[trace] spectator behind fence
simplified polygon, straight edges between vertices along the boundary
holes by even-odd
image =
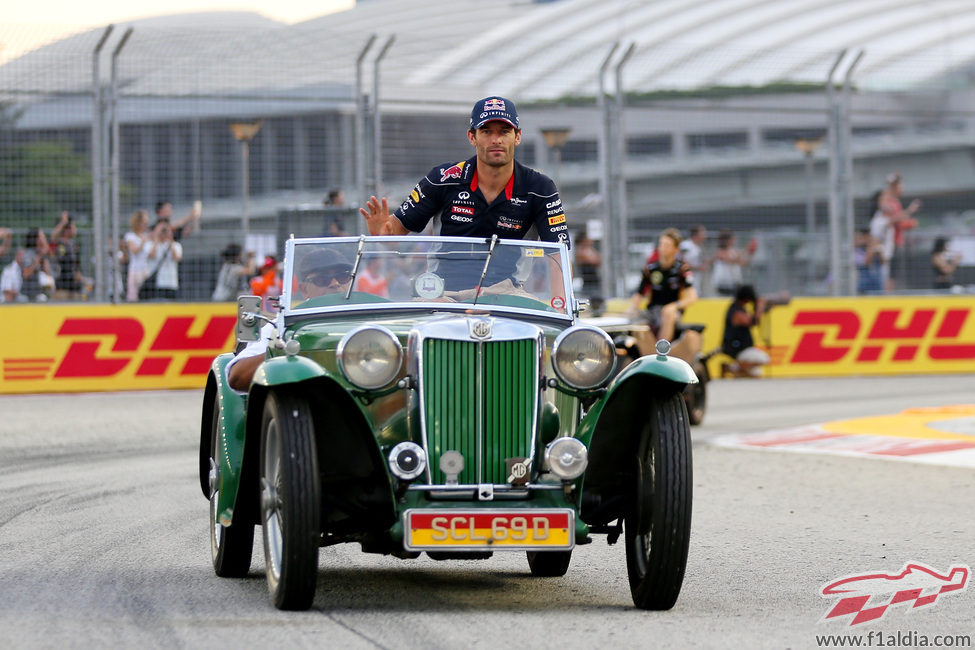
[[[684,262],[695,276],[695,283],[698,288],[699,292],[703,294],[705,285],[705,273],[709,270],[710,263],[704,255],[703,246],[707,237],[707,228],[702,225],[694,225],[689,230],[689,236],[680,243],[680,255]]]
[[[747,252],[735,248],[736,236],[731,230],[722,230],[718,237],[718,248],[714,258],[712,270],[712,283],[719,295],[728,296],[733,296],[739,286],[743,285],[743,268],[749,264],[757,248],[757,240],[752,239],[749,243]]]
[[[871,235],[883,244],[887,270],[884,280],[884,290],[890,292],[896,287],[895,277],[902,277],[906,271],[906,261],[904,257],[904,248],[906,241],[905,232],[917,226],[918,222],[912,217],[920,208],[921,204],[918,199],[913,200],[905,210],[900,200],[903,189],[902,176],[898,173],[890,173],[886,179],[886,186],[877,199],[877,209],[870,223]]]
[[[25,251],[22,268],[23,276],[23,285],[21,291],[30,301],[47,301],[53,293],[55,286],[50,246],[43,230],[33,227],[27,232]]]
[[[945,237],[938,237],[934,243],[931,256],[931,262],[934,273],[934,277],[933,288],[940,290],[949,289],[955,284],[953,275],[961,261],[961,254],[957,252],[948,250],[948,239]]]
[[[84,296],[84,289],[91,286],[92,281],[82,275],[80,249],[77,239],[77,227],[73,218],[68,211],[64,211],[59,218],[52,233],[51,244],[53,248],[53,254],[57,269],[57,274],[55,281],[54,299],[66,301],[81,300]]]
[[[8,228],[0,227],[0,258],[6,255],[10,249],[12,244],[12,231]]]
[[[282,285],[282,280],[279,275],[278,270],[278,264],[277,260],[273,255],[266,256],[258,275],[250,280],[250,286],[252,294],[262,298],[262,309],[265,311],[277,311],[272,302],[281,295]]]
[[[5,267],[0,275],[0,291],[2,291],[3,302],[7,303],[24,302],[28,299],[22,294],[23,278],[23,265],[26,251],[20,247],[16,252],[13,260]]]
[[[155,206],[156,222],[164,221],[169,222],[172,227],[173,240],[179,242],[183,237],[192,233],[198,226],[199,221],[202,215],[202,203],[199,201],[195,201],[191,209],[186,216],[173,222],[172,215],[172,205],[170,201],[166,200],[159,200]]]
[[[147,210],[136,210],[130,218],[130,231],[125,234],[123,242],[125,253],[128,258],[128,268],[126,285],[126,301],[134,302],[139,299],[139,291],[150,272],[148,254],[152,244],[149,230],[149,216]]]
[[[235,301],[241,295],[248,292],[249,288],[248,279],[256,273],[255,251],[248,251],[242,260],[242,250],[240,244],[230,243],[221,253],[222,263],[211,298],[214,302]]]
[[[372,257],[366,262],[364,268],[357,274],[355,289],[358,291],[364,292],[387,298],[389,297],[389,285],[384,267],[383,259],[377,257]]]
[[[858,229],[855,234],[854,245],[854,261],[857,272],[857,292],[861,294],[878,293],[883,291],[883,246],[871,236],[869,229]]]
[[[581,294],[586,297],[599,299],[601,295],[601,281],[600,274],[601,256],[592,239],[586,233],[580,233],[575,240],[573,248],[576,276],[582,279]]]
[[[139,298],[143,300],[148,299],[159,299],[172,300],[176,299],[179,289],[179,264],[182,258],[182,244],[173,239],[172,227],[168,221],[163,220],[154,224],[151,236],[151,243],[149,251],[149,258],[150,272],[139,291]]]
[[[329,191],[324,203],[325,207],[345,207],[346,203],[344,191],[336,188]]]

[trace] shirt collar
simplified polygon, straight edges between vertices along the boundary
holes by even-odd
[[[513,195],[513,190],[514,180],[517,169],[517,163],[516,163],[511,175],[505,186],[504,190],[505,198],[510,201]],[[478,180],[476,164],[476,157],[472,163],[474,166],[470,186],[471,192],[477,191],[478,186]]]

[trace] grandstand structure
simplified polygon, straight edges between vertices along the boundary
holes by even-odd
[[[0,65],[0,100],[9,119],[9,142],[61,139],[86,158],[104,144],[103,164],[117,151],[122,215],[166,197],[180,206],[202,198],[211,224],[239,220],[244,183],[255,228],[278,231],[278,215],[319,207],[328,188],[343,188],[355,203],[377,189],[396,201],[435,163],[470,155],[464,133],[472,101],[492,93],[517,101],[525,127],[519,158],[557,178],[577,227],[614,227],[621,213],[627,241],[648,242],[662,226],[696,223],[748,232],[796,234],[807,241],[801,253],[811,260],[828,257],[809,240],[828,246],[827,207],[835,188],[828,137],[834,111],[847,111],[845,146],[853,162],[846,179],[857,222],[865,220],[867,199],[891,170],[903,173],[908,194],[925,199],[925,231],[962,237],[973,226],[968,210],[975,202],[975,4],[967,0],[570,0],[482,2],[471,0],[359,0],[355,8],[288,26],[252,13],[230,12],[173,15],[75,34]],[[229,123],[261,120],[261,129],[249,146],[247,170]],[[806,292],[829,272],[809,263],[805,277],[790,279]],[[552,148],[544,131],[567,129],[567,142]],[[101,123],[104,140],[93,146],[93,123]],[[16,215],[16,206],[0,205],[3,215]],[[615,186],[626,199],[608,200]],[[118,139],[110,139],[115,116]]]

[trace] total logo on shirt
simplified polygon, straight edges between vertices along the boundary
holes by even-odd
[[[451,212],[455,214],[462,214],[472,216],[475,214],[475,208],[470,206],[454,205],[453,204]]]

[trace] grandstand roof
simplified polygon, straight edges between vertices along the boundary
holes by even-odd
[[[350,100],[356,73],[356,59],[372,34],[379,36],[363,63],[368,80],[372,58],[389,37],[394,37],[381,69],[384,98],[434,102],[496,93],[521,100],[548,100],[597,93],[600,69],[615,42],[621,44],[610,65],[632,44],[632,55],[622,70],[622,88],[632,92],[785,82],[823,83],[842,49],[864,52],[853,78],[859,87],[890,90],[924,87],[973,87],[975,78],[975,1],[961,0],[577,0],[484,2],[480,0],[360,0],[355,8],[289,26],[244,12],[186,14],[138,21],[118,63],[127,95],[305,94]],[[66,38],[0,66],[0,90],[83,90],[91,86],[91,52],[104,30],[98,29]],[[124,30],[117,28],[104,49],[107,58]],[[615,88],[610,67],[607,87]]]

